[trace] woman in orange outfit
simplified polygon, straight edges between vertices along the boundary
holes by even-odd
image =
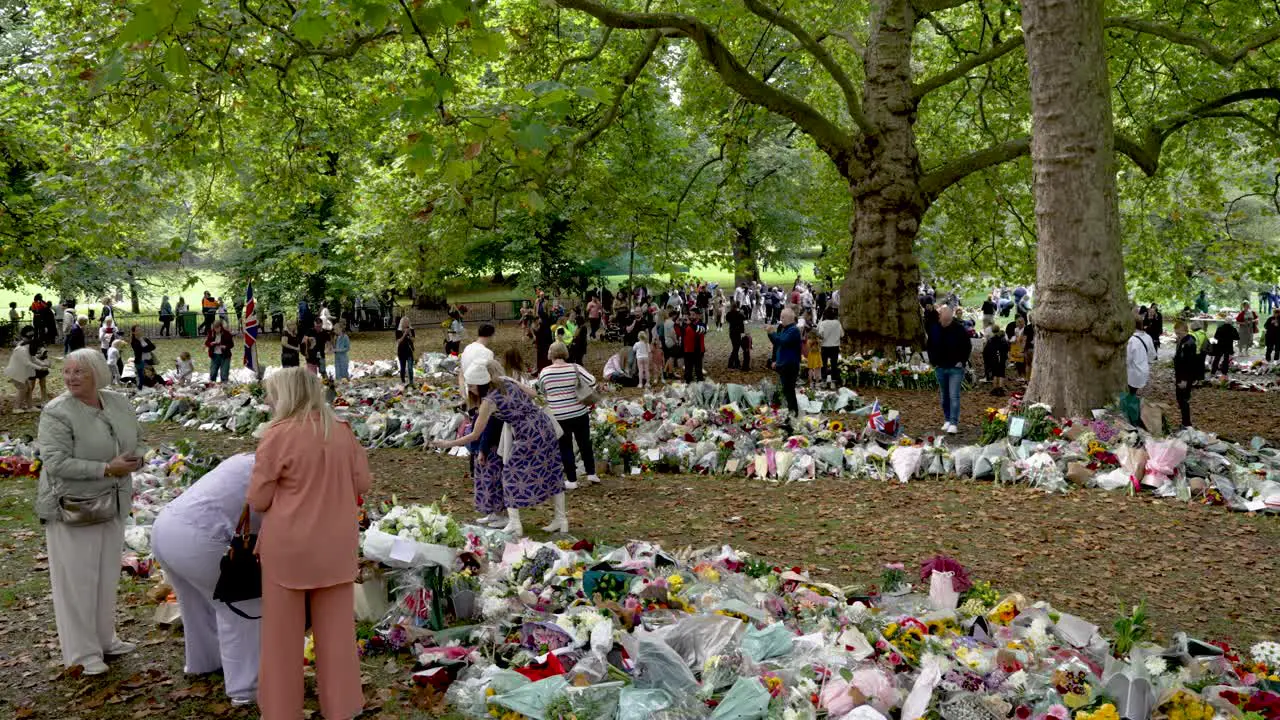
[[[358,557],[358,496],[370,488],[371,478],[366,454],[347,424],[339,421],[325,401],[320,379],[299,368],[286,368],[264,381],[274,417],[258,448],[248,498],[254,509],[264,514],[259,539],[263,583],[259,704],[264,720],[298,720],[303,714],[304,685],[302,653],[308,604],[315,642],[317,679],[322,713],[327,720],[348,720],[362,711],[363,702],[354,621],[354,588]]]

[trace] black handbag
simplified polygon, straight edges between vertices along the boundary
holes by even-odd
[[[236,607],[235,603],[261,598],[262,592],[261,567],[258,558],[254,554],[257,539],[257,535],[250,532],[250,509],[246,502],[227,552],[220,562],[220,574],[213,593],[213,599],[226,603],[231,611],[243,618],[257,621],[261,616],[256,617],[247,615]]]

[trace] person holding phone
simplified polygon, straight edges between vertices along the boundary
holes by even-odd
[[[107,673],[106,660],[132,652],[137,646],[121,640],[115,632],[115,612],[125,520],[131,509],[132,473],[140,468],[144,452],[140,447],[141,429],[128,398],[107,389],[112,376],[102,355],[91,349],[80,349],[65,356],[62,372],[66,390],[47,404],[40,415],[37,443],[42,461],[35,511],[45,529],[56,622],[64,666],[81,666],[86,676]]]

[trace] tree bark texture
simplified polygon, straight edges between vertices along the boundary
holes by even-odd
[[[918,19],[909,0],[883,0],[876,8],[865,55],[865,112],[878,131],[859,140],[847,175],[855,213],[850,224],[853,237],[849,265],[842,287],[840,312],[847,339],[856,349],[888,352],[899,346],[920,346],[925,338],[917,295],[920,273],[913,247],[928,201],[921,189],[922,174],[914,133],[916,110],[911,74],[912,35]]]
[[[1131,329],[1119,236],[1112,115],[1104,46],[1102,0],[1024,0],[1022,19],[1028,54],[1032,108],[1032,153],[1038,239],[1036,305],[1031,318],[1037,330],[1029,399],[1050,404],[1058,415],[1080,415],[1109,403],[1123,386],[1124,344]]]
[[[734,281],[735,287],[760,279],[759,265],[755,255],[755,226],[750,223],[735,225],[731,244],[734,267]]]

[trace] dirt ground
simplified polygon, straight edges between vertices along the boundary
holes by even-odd
[[[726,544],[790,565],[802,565],[819,578],[842,585],[873,581],[884,562],[916,563],[938,552],[956,556],[978,577],[1106,626],[1132,605],[1145,599],[1158,637],[1166,640],[1181,629],[1198,638],[1245,642],[1276,637],[1280,605],[1280,521],[1194,505],[1078,489],[1065,496],[959,480],[894,483],[832,479],[781,486],[740,478],[652,474],[639,477],[606,477],[603,485],[573,490],[568,501],[573,534],[608,543],[643,538],[674,546]],[[0,716],[20,718],[250,718],[257,713],[227,705],[217,676],[193,679],[182,674],[182,635],[151,623],[150,581],[126,579],[121,586],[120,633],[142,646],[100,679],[64,677],[58,659],[43,535],[31,511],[34,481],[0,480],[0,666]],[[374,502],[395,495],[403,502],[439,500],[462,519],[473,517],[465,460],[418,449],[371,452],[375,477]],[[1245,443],[1255,434],[1280,443],[1280,394],[1198,389],[1193,400],[1197,426]],[[445,717],[435,698],[408,684],[408,661],[381,658],[364,663],[366,694],[374,718]],[[864,390],[901,411],[909,435],[931,434],[942,420],[934,392]],[[252,439],[189,431],[175,426],[147,426],[149,445],[190,437],[208,451],[225,454],[253,449]],[[725,371],[727,335],[710,334],[707,373],[717,381],[753,382],[765,374]],[[964,394],[961,442],[976,439],[979,415],[1000,400],[976,389]],[[390,358],[391,342],[386,336],[356,336],[352,359]],[[36,415],[0,418],[0,432],[34,434]],[[1149,394],[1172,405],[1171,371],[1161,367]],[[530,361],[531,348],[513,328],[502,328],[495,348],[520,347]],[[591,346],[587,366],[597,373],[614,348],[598,343]],[[161,341],[161,363],[170,364],[179,347],[198,350],[194,341]],[[526,528],[541,526],[550,509],[529,511]],[[267,339],[259,349],[262,359],[276,358],[275,342]],[[437,344],[431,331],[419,333],[419,351]]]

